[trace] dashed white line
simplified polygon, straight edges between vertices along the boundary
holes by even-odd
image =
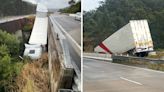
[[[126,81],[127,81],[140,85],[144,85],[140,83],[126,78],[122,77],[119,77],[122,79]]]

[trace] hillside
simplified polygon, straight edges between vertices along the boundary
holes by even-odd
[[[35,13],[35,6],[27,3],[26,2],[22,2],[22,0],[0,0],[0,17],[8,16],[23,15]]]
[[[113,33],[123,26],[129,22],[129,20],[146,19],[148,20],[152,36],[154,43],[155,48],[158,49],[163,49],[164,47],[164,23],[164,0],[106,0],[105,2],[101,2],[101,6],[96,9],[98,10],[95,10],[87,12],[84,13],[84,50],[87,51],[92,51],[94,47]],[[92,44],[88,44],[91,42],[92,42]]]
[[[79,2],[76,4],[71,6],[60,10],[60,12],[65,13],[72,13],[81,12],[81,2]]]

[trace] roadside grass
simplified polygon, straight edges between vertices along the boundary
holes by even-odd
[[[159,59],[163,57],[164,56],[164,52],[157,52],[157,55],[152,55],[148,56],[148,58],[152,58]]]
[[[35,87],[34,82],[35,81],[28,79],[27,78],[27,82],[25,86],[22,90],[22,92],[35,92],[36,85]]]
[[[157,55],[149,55],[148,58],[151,58],[160,59],[164,57],[164,49],[157,49],[156,51]]]
[[[146,67],[147,63],[148,62],[143,62],[135,60],[129,59],[127,60],[114,60],[113,63],[116,63],[128,65],[132,66],[143,67],[143,68]]]
[[[151,69],[155,70],[164,71],[164,63],[160,63],[152,62],[145,61],[133,59],[128,59],[122,60],[118,59],[120,60],[114,60],[113,63],[117,63],[122,64],[133,66],[145,68]],[[151,55],[145,58],[149,58],[162,60],[164,57],[164,50],[163,49],[159,49],[157,50],[156,51],[157,55]]]
[[[149,62],[148,67],[150,69],[157,70],[164,71],[164,64],[150,64]]]
[[[50,92],[49,76],[48,67],[48,58],[47,53],[46,53],[42,55],[42,58],[36,60],[32,60],[27,57],[26,57],[24,61],[24,65],[20,67],[22,67],[22,68],[18,76],[16,76],[15,80],[14,78],[14,83],[10,84],[13,86],[11,87],[10,88],[10,92]]]

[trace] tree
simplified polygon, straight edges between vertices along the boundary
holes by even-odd
[[[15,56],[15,55],[19,55],[19,54],[20,46],[19,48],[20,44],[19,46],[20,41],[16,38],[16,36],[10,34],[5,31],[0,30],[0,44],[5,44],[9,50],[10,55]]]
[[[164,43],[161,42],[164,40],[164,21],[164,0],[107,0],[103,2],[101,2],[101,5],[95,10],[87,12],[84,13],[84,35],[84,39],[92,39],[93,41],[93,47],[97,46],[98,44],[111,35],[123,26],[129,22],[129,20],[147,19],[149,24],[155,48],[164,48]],[[87,46],[85,44],[84,42],[84,46]]]
[[[72,13],[81,12],[81,2],[78,2],[78,3],[71,5],[71,6],[60,10],[60,12],[65,13]],[[72,0],[71,1],[72,3]],[[75,0],[73,0],[73,1],[74,1]]]
[[[35,13],[35,11],[36,7],[34,5],[30,4],[28,4],[24,2],[21,0],[0,0],[1,4],[0,2],[0,17],[9,16],[22,15]]]

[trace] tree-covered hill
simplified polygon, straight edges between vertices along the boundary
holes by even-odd
[[[27,3],[26,2],[22,2],[22,0],[0,0],[0,17],[9,16],[22,15],[35,13],[35,6]]]
[[[71,5],[71,6],[60,10],[60,12],[65,13],[72,13],[81,12],[81,1],[75,4],[76,5]]]
[[[113,33],[129,22],[129,20],[146,19],[148,20],[152,36],[154,43],[155,48],[164,48],[164,0],[107,0],[103,2],[101,2],[101,6],[95,10],[87,12],[84,13],[84,49],[88,47],[94,47]],[[88,43],[87,40],[92,41],[93,44],[86,44]]]

